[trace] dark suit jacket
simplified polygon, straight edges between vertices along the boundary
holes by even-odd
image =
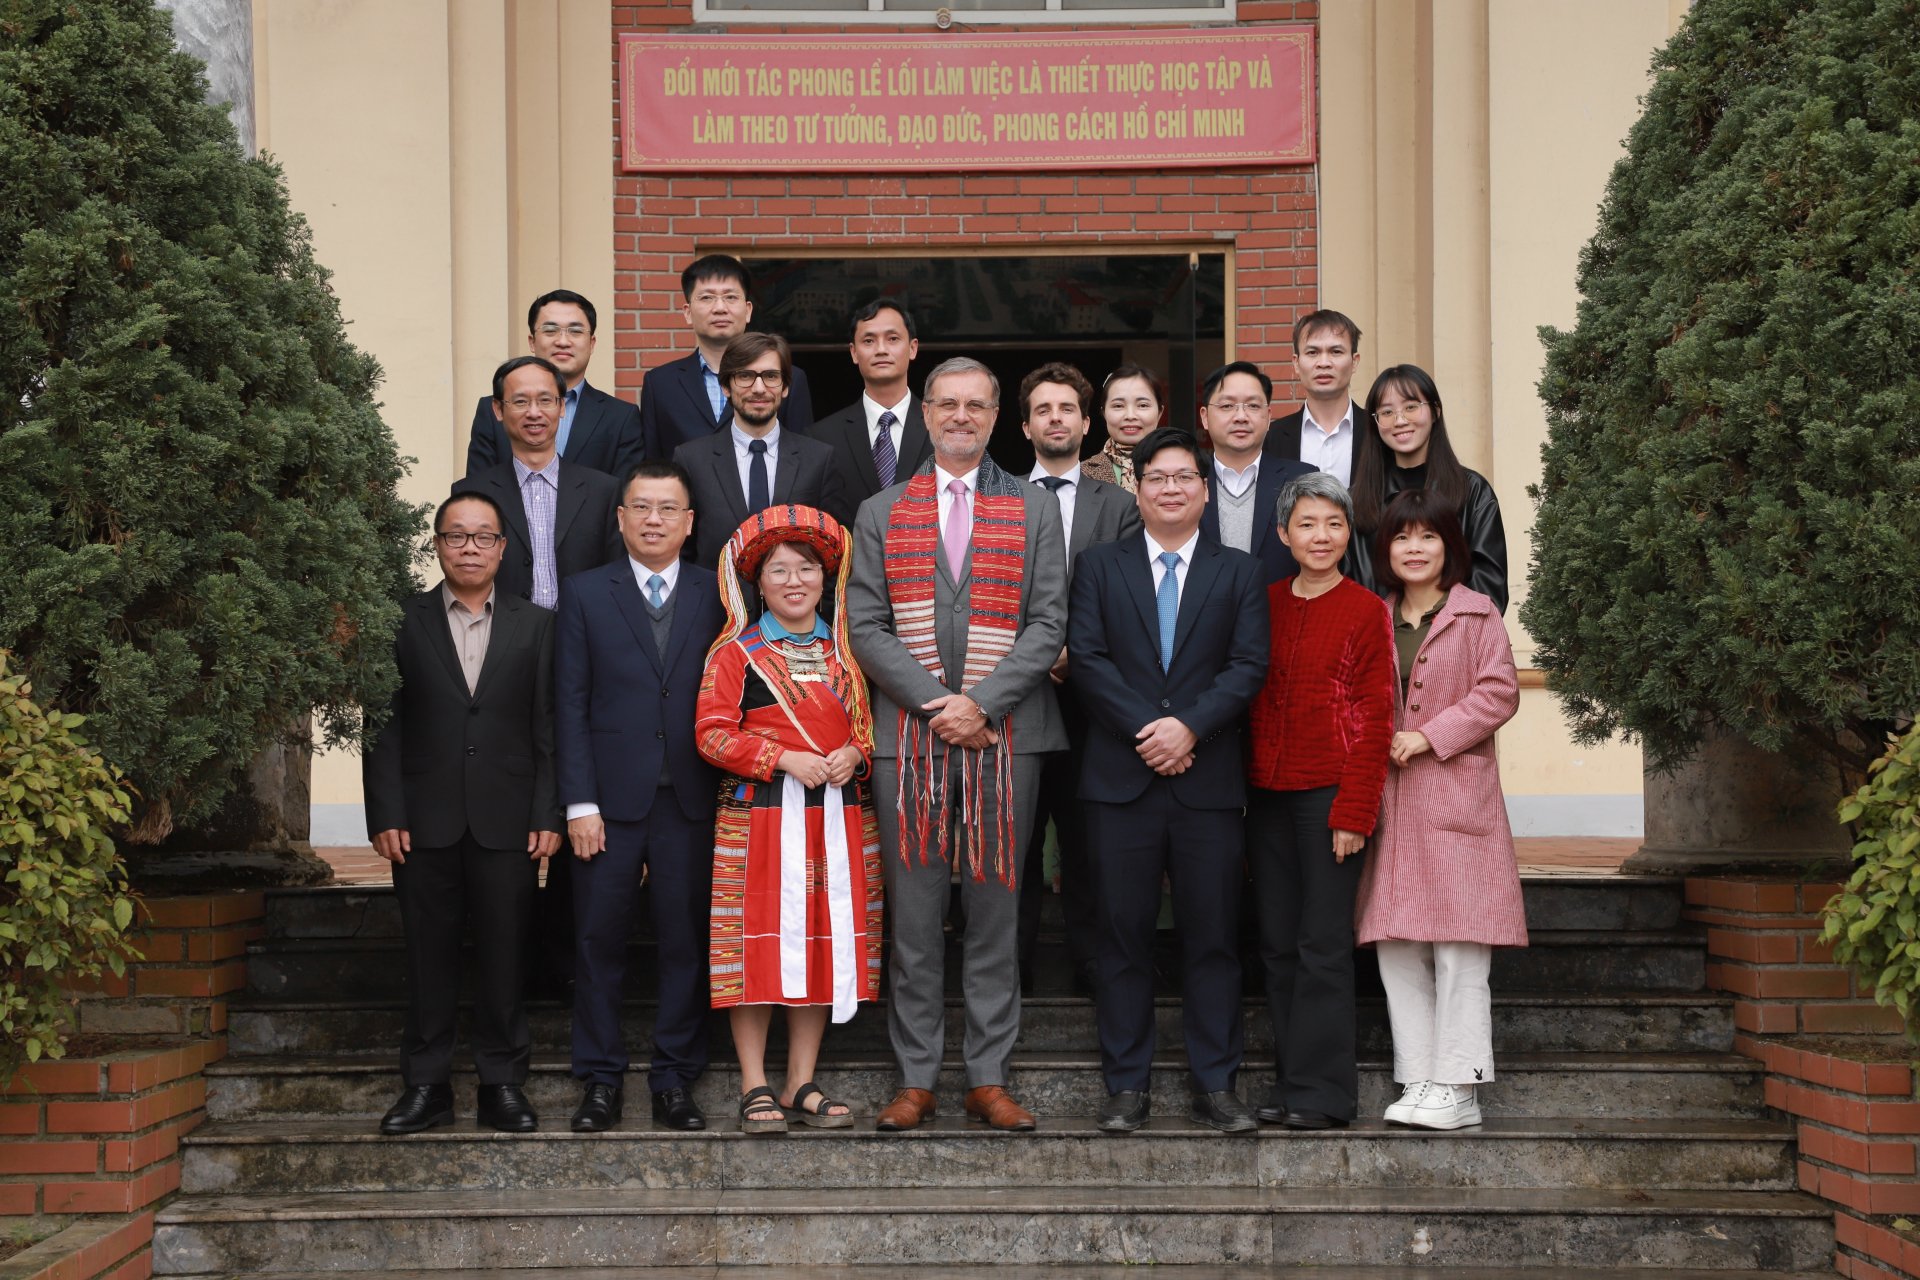
[[[1169,780],[1176,798],[1191,808],[1238,809],[1247,801],[1241,727],[1248,707],[1265,680],[1269,649],[1269,614],[1261,567],[1254,558],[1201,536],[1180,597],[1171,669],[1161,670],[1157,597],[1144,534],[1093,546],[1082,554],[1070,593],[1068,645],[1075,689],[1092,725],[1082,755],[1079,796],[1084,800],[1121,804],[1138,798],[1158,775],[1138,757],[1136,733],[1151,721],[1173,714],[1198,736],[1193,766]]]
[[[644,440],[637,406],[584,383],[562,460],[621,478],[644,456]],[[471,477],[488,468],[508,462],[512,447],[493,411],[491,398],[483,395],[477,406],[472,428],[465,475]]]
[[[681,444],[672,457],[687,470],[692,481],[696,527],[682,554],[709,569],[716,568],[724,545],[750,513],[739,473],[732,430],[716,430],[706,437]],[[798,503],[820,508],[844,524],[850,524],[853,513],[845,502],[840,473],[834,466],[834,450],[819,441],[787,431],[783,421],[779,438],[778,461],[770,478],[770,497],[774,504]]]
[[[619,483],[607,474],[562,459],[559,475],[559,491],[555,522],[555,549],[556,577],[560,580],[624,555],[615,515],[619,497]],[[509,539],[497,581],[500,591],[530,600],[534,585],[533,546],[526,514],[510,456],[508,461],[454,483],[452,493],[478,492],[492,498],[504,511]]]
[[[834,448],[835,467],[841,477],[847,503],[853,510],[883,487],[874,466],[863,404],[857,399],[853,404],[819,421],[810,435]],[[931,442],[926,430],[921,399],[912,395],[902,427],[895,481],[911,477],[932,454]]]
[[[680,567],[669,642],[664,654],[655,646],[653,627],[629,560],[624,555],[615,562],[569,578],[563,583],[557,622],[554,671],[559,804],[596,803],[609,821],[640,822],[647,817],[662,779],[670,779],[681,811],[691,821],[710,820],[715,809],[719,773],[699,757],[694,740],[696,704],[708,650],[726,621],[714,571],[689,563]]]
[[[1077,485],[1074,518],[1068,548],[1068,581],[1071,586],[1076,558],[1089,547],[1140,533],[1143,527],[1135,496],[1119,487],[1085,475],[1084,470]]]
[[[1264,448],[1256,481],[1255,514],[1251,554],[1264,566],[1266,584],[1280,581],[1299,572],[1297,564],[1277,533],[1277,500],[1280,491],[1288,479],[1317,470],[1306,464],[1276,456]],[[1202,515],[1201,528],[1202,534],[1217,543],[1221,534],[1214,490],[1216,474],[1210,454],[1202,467],[1207,479],[1209,500]],[[1272,445],[1271,430],[1267,444]]]
[[[553,614],[503,592],[496,592],[490,639],[477,686],[470,695],[449,628],[439,586],[407,599],[394,649],[401,679],[386,724],[364,749],[363,782],[369,836],[395,828],[407,830],[415,849],[453,847],[469,832],[486,848],[525,850],[529,831],[563,831],[557,804],[552,694]]]
[[[1300,436],[1304,414],[1304,405],[1286,416],[1272,420],[1267,438],[1263,446],[1263,455],[1276,457],[1295,462],[1300,462]],[[1365,407],[1357,401],[1353,401],[1354,417],[1354,448],[1357,455],[1359,437],[1373,429],[1373,422]]]
[[[640,397],[640,414],[647,458],[669,458],[681,444],[713,434],[721,422],[711,410],[702,379],[697,351],[659,366],[646,374]],[[779,418],[783,428],[805,435],[814,424],[810,388],[803,370],[796,366],[792,370],[793,382],[782,402]]]

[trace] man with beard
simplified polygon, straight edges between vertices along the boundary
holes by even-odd
[[[1137,506],[1125,490],[1082,473],[1081,450],[1088,428],[1093,386],[1075,366],[1053,361],[1029,373],[1021,382],[1022,430],[1034,447],[1036,460],[1028,482],[1049,491],[1058,502],[1065,534],[1069,588],[1077,556],[1089,546],[1137,534],[1142,526]],[[1065,648],[1051,671],[1069,741],[1069,750],[1046,757],[1020,901],[1020,956],[1023,990],[1031,994],[1035,985],[1035,955],[1044,891],[1044,832],[1050,819],[1058,839],[1061,896],[1074,985],[1080,992],[1092,993],[1095,963],[1093,906],[1089,890],[1081,808],[1075,797],[1087,725],[1069,682]]]
[[[689,554],[697,563],[714,568],[729,537],[748,517],[774,504],[804,504],[821,509],[841,520],[850,521],[853,513],[842,504],[842,478],[834,466],[833,447],[783,429],[779,416],[782,399],[793,373],[789,345],[778,335],[750,332],[731,339],[720,359],[719,376],[731,410],[728,428],[678,446],[673,457],[691,476],[696,523]]]

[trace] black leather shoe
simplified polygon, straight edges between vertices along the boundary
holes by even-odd
[[[706,1118],[685,1087],[652,1092],[652,1113],[654,1121],[670,1129],[681,1131],[698,1131],[707,1128]]]
[[[1318,1111],[1287,1109],[1282,1122],[1287,1129],[1308,1131],[1346,1128],[1350,1122],[1346,1119],[1338,1118]]]
[[[1103,1132],[1131,1132],[1141,1127],[1150,1116],[1150,1096],[1146,1091],[1122,1090],[1109,1095],[1099,1109],[1097,1127]]]
[[[512,1084],[482,1085],[478,1089],[477,1124],[503,1132],[532,1132],[538,1129],[538,1118],[521,1086]]]
[[[1278,1104],[1266,1104],[1258,1107],[1255,1113],[1259,1122],[1269,1124],[1279,1125],[1284,1124],[1288,1112],[1285,1106]]]
[[[454,1119],[453,1092],[450,1084],[408,1086],[380,1121],[380,1133],[388,1135],[409,1134],[452,1123]]]
[[[570,1129],[574,1132],[601,1132],[609,1129],[622,1118],[623,1096],[620,1086],[596,1083],[586,1085],[582,1100],[570,1119]]]
[[[1190,1115],[1193,1120],[1222,1132],[1232,1133],[1254,1131],[1259,1125],[1253,1113],[1233,1089],[1214,1092],[1197,1092],[1193,1093]]]

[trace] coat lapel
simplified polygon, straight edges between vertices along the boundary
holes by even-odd
[[[924,462],[931,456],[932,448],[925,422],[921,400],[916,396],[911,399],[906,419],[903,425],[895,478],[896,482],[916,473]]]
[[[791,494],[796,484],[801,461],[799,450],[794,447],[795,435],[783,428],[778,460],[772,477],[771,502],[776,505],[787,504],[791,499]]]
[[[1153,653],[1157,658],[1159,651],[1159,633],[1158,610],[1152,568],[1147,552],[1147,543],[1143,535],[1127,539],[1122,570]]]
[[[1251,554],[1264,561],[1266,546],[1277,538],[1276,510],[1279,491],[1282,485],[1282,473],[1284,468],[1280,459],[1268,457],[1262,459],[1256,479],[1253,519],[1253,533],[1250,545]]]
[[[583,455],[586,443],[603,422],[604,414],[600,395],[583,382],[580,387],[573,419],[569,429],[567,446],[562,455],[563,462],[572,462]]]
[[[652,620],[647,610],[629,560],[624,556],[608,569],[608,580],[612,597],[617,608],[631,630],[640,649],[657,671],[664,673],[666,669],[654,640]]]
[[[709,463],[719,489],[726,496],[728,517],[727,530],[736,529],[747,517],[746,500],[734,453],[733,439],[730,432],[716,431],[711,443]]]
[[[1186,579],[1182,589],[1176,619],[1173,659],[1178,660],[1181,650],[1191,633],[1219,572],[1220,547],[1202,539],[1196,546],[1193,561],[1188,567]]]
[[[437,587],[414,598],[418,626],[424,631],[427,645],[439,658],[449,677],[462,693],[467,693],[466,680],[453,641],[441,589]],[[496,596],[496,607],[501,597]]]
[[[674,593],[676,597],[666,653],[656,664],[663,675],[674,667],[683,651],[695,624],[695,616],[700,610],[706,595],[706,583],[701,575],[691,573],[683,566]],[[637,585],[634,593],[638,597]]]
[[[563,458],[559,480],[553,540],[558,560],[558,549],[564,540],[570,525],[585,505],[586,480],[578,466],[570,467]]]
[[[865,398],[854,405],[851,411],[852,417],[843,443],[851,455],[854,467],[869,494],[876,493],[883,488],[874,462],[871,443],[866,434]],[[902,475],[903,458],[896,458],[896,471]],[[902,448],[904,448],[906,428],[902,427]]]
[[[509,551],[516,547],[531,549],[532,544],[527,516],[519,488],[515,481],[512,456],[510,452],[496,472],[487,479],[492,496],[505,514],[510,538]]]
[[[515,634],[521,623],[521,600],[496,593],[491,628],[486,652],[471,698],[477,703],[487,692],[491,679],[505,659],[504,654],[514,642]]]

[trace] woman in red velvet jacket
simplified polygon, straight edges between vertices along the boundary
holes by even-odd
[[[1373,592],[1343,576],[1339,568],[1350,539],[1354,512],[1346,489],[1328,473],[1314,472],[1287,482],[1278,501],[1279,531],[1301,571],[1268,588],[1272,645],[1266,682],[1251,708],[1252,740],[1247,848],[1255,889],[1278,1064],[1275,1093],[1258,1117],[1296,1129],[1344,1128],[1358,1108],[1353,956],[1355,903],[1365,842],[1375,829],[1388,763],[1394,708],[1394,645],[1387,607]]]

